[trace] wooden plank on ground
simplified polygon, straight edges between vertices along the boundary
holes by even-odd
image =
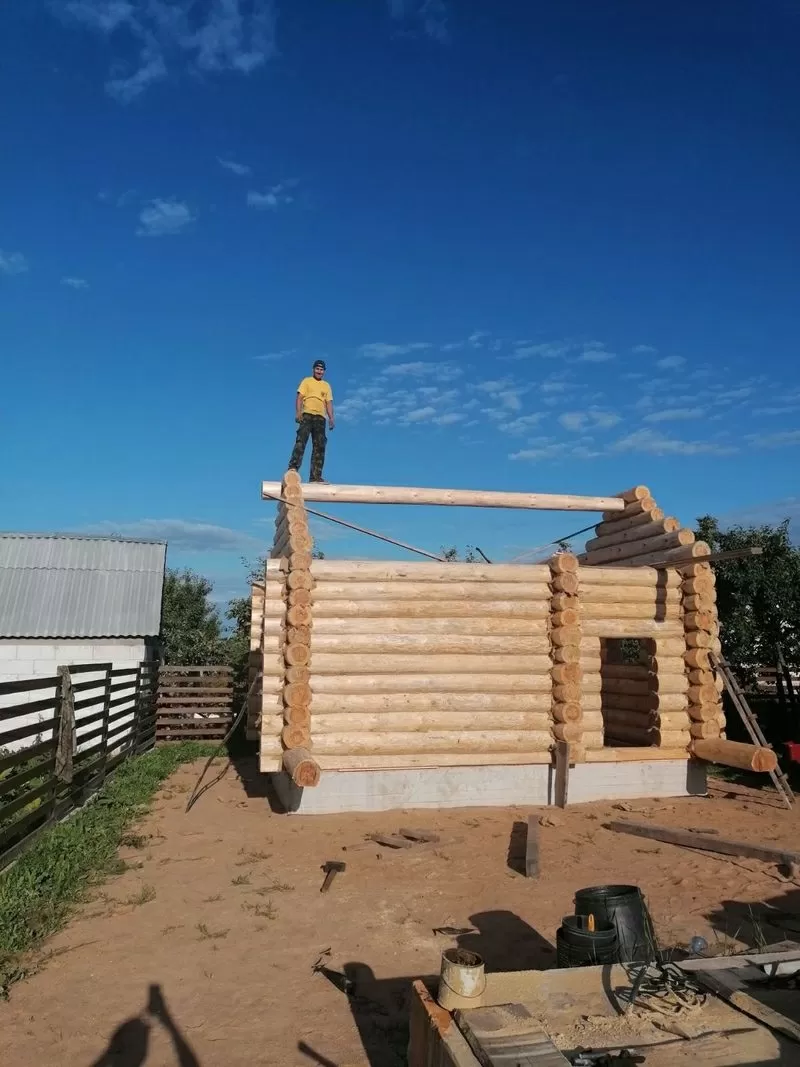
[[[686,830],[622,820],[614,820],[603,824],[607,829],[689,848],[704,850],[733,856],[752,858],[774,863],[793,863],[800,864],[800,853],[755,843],[702,835]]]

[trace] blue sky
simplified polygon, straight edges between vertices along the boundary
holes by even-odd
[[[463,0],[61,0],[29,0],[0,10],[0,177],[0,358],[2,365],[0,496],[4,529],[104,531],[169,538],[171,563],[192,566],[216,578],[220,597],[236,591],[242,555],[252,557],[271,540],[272,507],[259,501],[259,480],[280,477],[293,444],[293,391],[315,357],[325,356],[339,414],[325,473],[331,481],[602,493],[645,482],[665,509],[689,522],[703,512],[750,520],[800,516],[799,222],[800,12],[794,3],[709,5]],[[592,515],[340,507],[336,513],[430,549],[474,542],[500,560],[590,523]],[[319,544],[331,555],[384,555],[374,543],[324,527]]]

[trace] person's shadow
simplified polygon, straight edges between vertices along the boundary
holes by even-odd
[[[169,1034],[179,1067],[201,1067],[200,1063],[169,1012],[160,985],[152,984],[149,988],[149,997],[146,1011],[123,1022],[115,1031],[101,1057],[93,1062],[92,1067],[142,1067],[148,1056],[150,1032],[153,1024],[161,1025]]]

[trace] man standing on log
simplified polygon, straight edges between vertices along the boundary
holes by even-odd
[[[289,468],[298,472],[302,463],[309,435],[312,440],[312,450],[310,468],[310,482],[321,482],[327,441],[325,425],[326,414],[330,430],[335,427],[332,391],[330,386],[324,379],[326,365],[324,361],[318,360],[313,364],[312,377],[305,377],[298,386],[295,411],[296,420],[299,425],[295,444],[289,463]]]

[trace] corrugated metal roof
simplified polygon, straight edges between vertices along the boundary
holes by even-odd
[[[155,636],[159,634],[166,543],[102,537],[0,533],[0,638],[71,638]]]

